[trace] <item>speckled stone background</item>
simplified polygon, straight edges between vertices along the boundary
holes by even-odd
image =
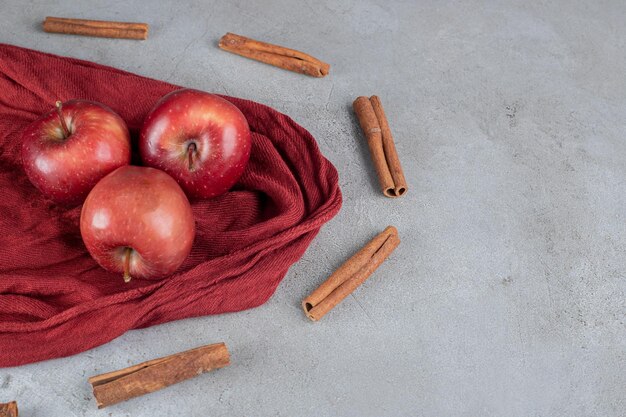
[[[0,401],[18,399],[23,417],[114,416],[551,416],[626,416],[626,2],[621,0],[483,1],[203,1],[34,1],[2,0],[0,7],[0,41],[89,60],[175,83],[263,102],[293,117],[316,137],[323,152],[338,167],[345,203],[339,215],[325,226],[301,261],[294,265],[273,298],[262,307],[240,313],[191,319],[131,332],[106,345],[73,357],[0,370]],[[224,340],[232,351],[232,366],[98,412],[86,377],[199,345]],[[403,243],[374,276],[318,324],[307,321],[298,303],[349,255],[388,224],[397,224]],[[356,95],[379,94],[385,106],[410,186],[407,196],[393,201],[381,196],[367,151],[350,106]],[[332,64],[331,74],[323,79],[310,78],[258,63],[218,50],[217,40],[229,31],[303,50]],[[39,24],[46,15],[149,22],[151,38],[143,42],[43,34]]]

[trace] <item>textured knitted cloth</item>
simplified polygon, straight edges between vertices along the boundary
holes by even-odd
[[[189,317],[237,311],[261,305],[271,296],[291,265],[300,258],[321,227],[339,211],[342,202],[337,173],[330,162],[322,156],[313,137],[289,117],[261,104],[237,98],[223,97],[238,107],[248,119],[252,132],[252,149],[250,162],[243,176],[231,191],[217,198],[192,203],[197,230],[191,255],[174,275],[158,282],[137,280],[125,285],[121,277],[101,269],[90,256],[82,242],[79,229],[80,207],[69,209],[57,206],[45,198],[29,183],[20,163],[20,134],[27,125],[52,108],[56,100],[85,99],[103,102],[125,119],[134,142],[145,116],[161,96],[180,87],[93,63],[0,44],[0,366],[5,367],[75,354],[105,343],[129,330]]]

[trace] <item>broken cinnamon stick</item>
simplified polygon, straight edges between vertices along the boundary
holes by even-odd
[[[315,77],[323,77],[327,75],[330,69],[330,65],[311,56],[302,52],[276,45],[255,40],[239,35],[231,33],[227,33],[219,40],[219,47],[224,50],[252,59],[292,71]]]
[[[149,27],[148,24],[142,23],[121,22],[77,19],[70,18],[46,17],[43,23],[43,31],[51,33],[71,34],[88,36],[112,38],[119,38],[143,40],[147,39]]]
[[[361,96],[353,102],[353,107],[367,140],[372,160],[383,191],[384,195],[388,197],[399,197],[405,194],[408,188],[396,149],[389,125],[380,100],[376,95],[369,98]]]
[[[368,278],[393,251],[399,245],[400,241],[396,227],[388,226],[383,232],[379,234],[335,271],[321,286],[303,300],[302,305],[305,313],[311,320],[316,321],[320,319],[349,295]]]
[[[0,403],[0,417],[18,417],[18,411],[17,402],[13,401],[9,403]]]
[[[200,347],[165,357],[148,361],[143,363],[120,370],[88,378],[93,388],[93,392],[99,409],[142,395],[153,392],[209,371],[230,365],[230,359],[228,350],[224,342]]]

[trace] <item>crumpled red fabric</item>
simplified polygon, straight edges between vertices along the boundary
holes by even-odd
[[[251,125],[253,145],[249,167],[232,191],[218,198],[192,203],[198,232],[191,254],[174,276],[155,282],[137,280],[125,285],[120,277],[101,269],[89,255],[82,242],[79,229],[80,208],[66,209],[46,200],[29,182],[20,164],[20,132],[40,115],[52,108],[56,100],[87,99],[101,102],[111,107],[127,122],[134,140],[145,116],[160,97],[179,87],[94,63],[52,55],[0,43],[0,367],[6,367],[75,354],[108,342],[129,330],[189,317],[237,311],[261,305],[271,296],[291,265],[300,258],[323,224],[340,210],[341,198],[336,169],[320,152],[314,138],[289,117],[261,104],[237,98],[225,97],[242,111]]]

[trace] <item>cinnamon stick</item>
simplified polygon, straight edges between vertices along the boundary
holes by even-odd
[[[112,38],[119,38],[143,40],[147,39],[149,27],[148,24],[142,23],[120,22],[111,21],[89,20],[68,18],[52,17],[46,17],[43,23],[43,31],[51,33],[71,34],[88,36]]]
[[[230,359],[228,350],[224,342],[200,347],[165,357],[148,361],[143,363],[120,370],[88,378],[93,388],[93,392],[99,409],[145,394],[153,392],[209,371],[230,365]]]
[[[227,33],[219,40],[219,47],[224,50],[281,68],[315,77],[323,77],[327,75],[330,69],[330,65],[309,55],[299,51],[268,43],[255,40],[239,35],[231,33]]]
[[[320,319],[349,295],[367,279],[382,263],[400,243],[397,229],[389,225],[383,232],[379,234],[335,271],[330,277],[313,292],[303,300],[302,305],[305,313],[311,320],[316,321]]]
[[[17,402],[13,401],[9,403],[0,403],[0,417],[18,417],[18,411]]]
[[[394,198],[404,195],[408,189],[407,185],[396,149],[389,125],[380,100],[376,95],[369,98],[361,96],[353,102],[353,107],[367,140],[372,160],[382,189],[385,196]]]

